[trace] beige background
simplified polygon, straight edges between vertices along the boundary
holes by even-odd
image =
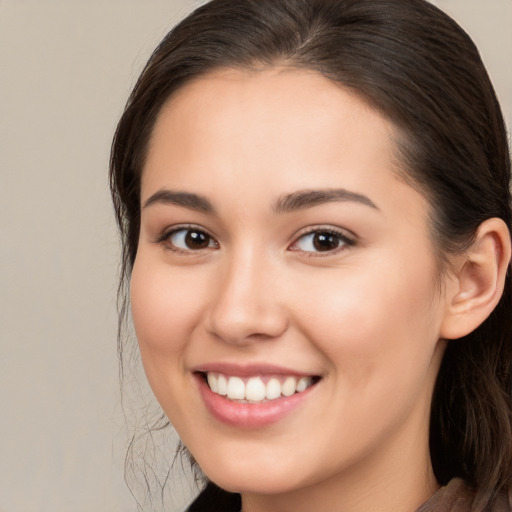
[[[154,46],[170,26],[200,2],[169,0],[0,0],[0,429],[0,512],[131,512],[137,509],[121,478],[126,438],[125,420],[120,412],[115,344],[115,298],[117,263],[117,241],[106,181],[109,146],[114,127],[130,89]],[[509,127],[512,123],[512,0],[437,0],[437,4],[453,15],[470,33],[480,47],[504,107]],[[174,504],[176,511],[184,505],[178,496]]]

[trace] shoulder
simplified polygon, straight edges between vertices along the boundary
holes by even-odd
[[[221,489],[214,484],[210,482],[191,505],[187,510],[187,512],[240,512],[241,506],[241,499],[239,494],[230,493]]]
[[[415,512],[512,512],[512,501],[510,496],[505,493],[500,493],[483,509],[477,506],[475,502],[475,491],[461,479],[455,477],[444,487],[443,487]]]

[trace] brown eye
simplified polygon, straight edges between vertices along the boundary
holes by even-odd
[[[205,248],[209,246],[210,238],[209,236],[202,232],[189,230],[185,237],[185,243],[189,249],[201,249]]]
[[[217,247],[217,244],[210,235],[199,229],[187,228],[189,229],[180,229],[173,232],[167,237],[167,241],[171,244],[174,249],[185,251],[195,251]]]
[[[312,240],[312,244],[317,251],[328,251],[336,249],[340,245],[341,241],[339,236],[327,232],[325,233],[315,233]]]
[[[317,230],[305,234],[299,237],[296,242],[292,245],[291,250],[314,254],[315,253],[325,253],[334,252],[347,246],[354,245],[353,241],[342,234],[334,231]]]

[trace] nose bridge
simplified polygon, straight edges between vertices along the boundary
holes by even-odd
[[[275,275],[276,271],[266,252],[247,245],[225,257],[216,281],[215,293],[210,306],[209,319],[209,328],[213,334],[230,343],[246,343],[253,340],[277,337],[286,329],[287,322],[285,313],[278,303]]]

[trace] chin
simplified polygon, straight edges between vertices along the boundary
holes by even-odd
[[[295,485],[290,479],[284,476],[271,474],[262,475],[260,470],[258,473],[244,475],[236,474],[215,474],[208,478],[218,486],[227,491],[234,493],[269,495],[285,494],[292,491],[300,487],[300,483]]]
[[[233,464],[233,460],[222,461],[218,460],[213,462],[208,461],[204,466],[200,466],[206,476],[214,483],[218,486],[227,491],[235,493],[260,494],[265,494],[269,495],[287,493],[304,485],[296,471],[276,466],[275,460],[272,468],[267,464],[256,461],[248,462],[240,459],[240,464]]]

